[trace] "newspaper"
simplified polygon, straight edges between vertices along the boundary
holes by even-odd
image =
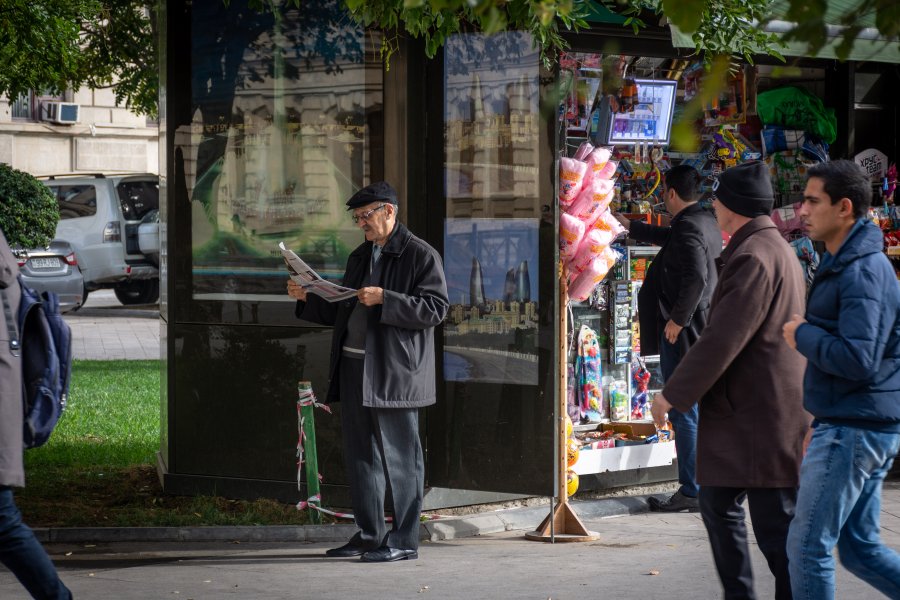
[[[288,269],[291,279],[310,293],[315,293],[331,303],[357,296],[357,290],[337,285],[322,278],[293,251],[285,247],[283,242],[279,242],[279,246]]]

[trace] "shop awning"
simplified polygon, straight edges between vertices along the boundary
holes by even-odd
[[[900,63],[900,40],[883,37],[874,26],[875,16],[870,14],[864,17],[861,24],[865,27],[858,35],[847,59],[854,61],[872,61],[890,63]],[[858,0],[829,0],[825,18],[828,37],[827,41],[815,57],[829,59],[837,59],[836,48],[843,42],[841,35],[845,28],[831,23],[837,23],[842,15],[858,4]],[[772,13],[777,17],[768,23],[764,30],[773,33],[782,34],[793,29],[794,23],[776,18],[787,14],[787,2],[779,1],[773,7]],[[675,26],[670,24],[673,45],[677,48],[694,48],[695,44],[689,35],[681,31]],[[792,41],[784,48],[777,49],[785,56],[801,57],[809,56],[807,43]]]

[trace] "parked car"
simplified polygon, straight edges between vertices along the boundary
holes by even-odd
[[[112,288],[120,302],[127,305],[154,303],[159,297],[158,242],[158,218],[144,224],[144,230],[139,234],[143,219],[159,209],[159,190],[158,175],[149,174],[105,176],[101,174],[50,175],[41,179],[56,196],[60,209],[60,218],[55,237],[68,240],[73,246],[84,278],[85,296],[91,291],[103,288]],[[147,252],[142,251],[141,239],[145,240]]]
[[[16,252],[20,273],[25,284],[38,292],[51,291],[59,296],[61,313],[78,309],[85,300],[83,275],[78,265],[74,249],[68,242],[56,239],[46,248]]]

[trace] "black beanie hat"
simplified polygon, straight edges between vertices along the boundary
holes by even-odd
[[[713,184],[713,194],[722,204],[735,213],[751,218],[763,215],[770,215],[774,205],[774,195],[768,167],[763,161],[753,160],[738,165],[725,170]]]
[[[398,205],[397,193],[389,183],[381,181],[365,187],[356,192],[346,203],[347,209],[350,210],[376,202],[381,201],[396,205]]]

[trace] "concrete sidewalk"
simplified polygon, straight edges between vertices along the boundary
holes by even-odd
[[[72,330],[73,355],[75,359],[86,360],[123,360],[160,359],[160,322],[158,305],[124,306],[116,299],[113,290],[97,290],[89,294],[87,303],[77,311],[67,313],[64,318]]]
[[[556,544],[526,541],[523,536],[547,514],[546,507],[507,510],[433,522],[425,527],[430,540],[422,542],[419,560],[390,564],[367,564],[355,559],[325,559],[324,550],[344,541],[353,528],[346,526],[311,528],[258,528],[256,541],[239,541],[218,535],[229,528],[206,528],[219,531],[204,542],[187,528],[182,542],[141,541],[48,543],[48,547],[64,579],[77,598],[147,599],[152,598],[216,599],[226,597],[249,599],[439,598],[454,599],[556,599],[655,598],[695,600],[722,596],[700,515],[647,513],[645,497],[576,502],[575,508],[588,527],[602,536],[596,542]],[[900,548],[900,482],[886,483],[882,508],[882,537],[892,548]],[[838,566],[837,598],[881,597],[876,592]],[[762,554],[753,549],[757,597],[774,597],[774,586]],[[0,599],[25,600],[27,596],[8,571],[0,571]],[[290,541],[264,541],[265,532],[305,530]]]

